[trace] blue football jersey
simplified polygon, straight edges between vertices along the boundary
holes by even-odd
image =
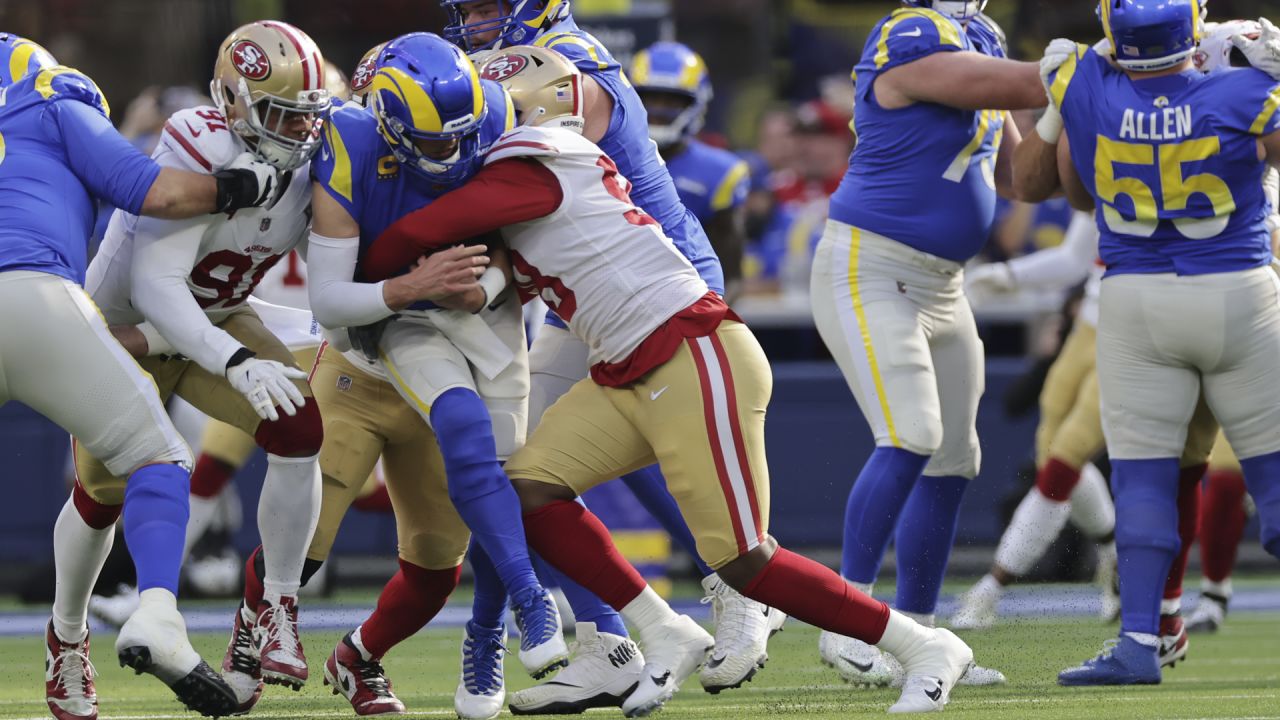
[[[997,34],[987,24],[974,20],[964,27],[949,17],[924,8],[900,8],[874,26],[854,74],[856,89],[855,127],[858,139],[847,172],[830,201],[830,218],[894,239],[918,250],[961,263],[976,255],[989,237],[994,218],[996,196],[994,174],[996,158],[1004,130],[1005,112],[997,110],[962,110],[931,103],[918,102],[901,109],[887,110],[877,104],[874,86],[878,74],[935,53],[973,51],[996,57],[1005,56]]]
[[[682,203],[672,180],[648,134],[646,110],[619,64],[599,41],[578,27],[571,18],[556,24],[532,44],[555,50],[572,62],[585,74],[593,78],[613,99],[613,109],[608,130],[598,144],[617,165],[621,174],[633,184],[630,196],[635,204],[657,220],[675,245],[697,270],[711,290],[724,294],[723,270],[700,223]]]
[[[733,153],[693,139],[687,142],[679,155],[668,159],[667,168],[674,182],[680,198],[685,207],[704,225],[718,212],[741,206],[746,200],[750,183],[749,168],[746,162]]]
[[[71,68],[56,66],[44,69],[0,90],[0,272],[22,270],[45,272],[82,284],[87,266],[87,247],[94,230],[98,198],[138,215],[149,189],[160,173],[160,167],[116,132],[109,119],[107,102],[92,80]]]
[[[405,215],[427,205],[456,186],[433,183],[417,174],[404,171],[394,157],[390,146],[379,131],[377,120],[371,110],[353,102],[346,102],[332,111],[322,133],[322,147],[311,163],[312,179],[320,184],[351,216],[359,225],[361,254],[393,223]],[[515,114],[508,96],[497,83],[482,79],[488,112],[480,131],[479,141],[482,152],[514,125]],[[358,264],[357,279],[361,278]]]
[[[1188,275],[1235,271],[1266,265],[1272,257],[1265,222],[1269,207],[1261,183],[1266,167],[1257,157],[1257,137],[1280,130],[1280,84],[1261,71],[1245,67],[1204,75],[1192,69],[1180,74],[1133,80],[1084,45],[1054,74],[1051,92],[1063,115],[1073,163],[1097,205],[1100,253],[1108,273],[1174,273]]]

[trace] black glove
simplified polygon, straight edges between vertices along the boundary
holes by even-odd
[[[371,362],[379,361],[379,345],[381,337],[387,324],[397,316],[393,315],[377,322],[362,326],[348,328],[348,337],[352,348],[358,350]]]
[[[214,213],[225,213],[248,207],[256,207],[264,205],[274,200],[278,184],[277,172],[271,165],[256,160],[252,154],[246,152],[241,155],[227,168],[214,174],[217,185],[217,194]]]

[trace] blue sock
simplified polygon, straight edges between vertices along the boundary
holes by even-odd
[[[866,462],[849,495],[846,508],[841,574],[851,582],[872,583],[877,577],[882,560],[894,531],[900,513],[928,461],[928,457],[892,447],[877,447]]]
[[[1169,570],[1180,548],[1177,501],[1179,473],[1178,458],[1141,460],[1112,460],[1111,482],[1115,498],[1116,530],[1121,602],[1121,631],[1157,635],[1159,631],[1160,605]]]
[[[895,607],[899,610],[919,614],[934,614],[955,536],[960,504],[969,480],[959,476],[930,476],[924,475],[915,485],[902,512],[895,539],[898,575]]]
[[[503,623],[507,599],[506,589],[490,559],[481,546],[472,538],[468,552],[474,575],[474,593],[472,611],[472,621],[478,626],[491,629],[500,627]]]
[[[444,459],[450,498],[475,539],[486,552],[510,597],[526,591],[540,589],[529,558],[518,496],[497,459],[494,438],[489,414],[480,397],[471,389],[455,388],[441,394],[431,406],[430,418]]]
[[[622,480],[632,492],[640,503],[659,523],[663,528],[693,559],[702,577],[710,575],[713,571],[701,558],[697,550],[695,540],[675,500],[668,489],[659,467],[656,464],[622,476]]]
[[[1257,507],[1260,523],[1260,539],[1264,548],[1275,557],[1280,558],[1280,451],[1265,455],[1257,456],[1241,461],[1242,470],[1245,477],[1248,489]]]
[[[153,588],[164,588],[176,595],[189,512],[190,477],[188,470],[168,462],[141,467],[128,477],[123,508],[123,529],[126,541],[136,569],[138,591]]]
[[[594,622],[598,631],[626,637],[628,633],[624,623],[618,613],[589,591],[558,571],[535,554],[535,570],[546,587],[558,586],[568,601],[577,622]]]

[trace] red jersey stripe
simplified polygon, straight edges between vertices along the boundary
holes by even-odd
[[[193,159],[208,172],[212,172],[213,168],[210,162],[198,151],[196,147],[175,128],[170,122],[166,121],[164,128],[165,132],[175,139],[186,152]]]

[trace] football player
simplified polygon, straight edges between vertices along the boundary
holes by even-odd
[[[600,145],[633,184],[636,204],[660,222],[679,250],[691,262],[714,293],[725,293],[723,269],[700,223],[683,203],[648,134],[645,108],[619,64],[599,41],[579,28],[572,17],[569,0],[439,0],[451,16],[443,34],[471,53],[525,43],[552,49],[574,63],[581,71],[584,136]],[[742,610],[729,613],[733,618],[751,618],[752,622],[717,624],[716,651],[699,678],[708,692],[739,686],[767,658],[765,644],[768,635],[785,621],[782,614],[751,603],[712,573],[704,579],[711,602]],[[530,350],[531,391],[530,426],[536,428],[544,411],[589,372],[589,351],[552,309]],[[589,705],[592,694],[606,685],[624,686],[637,680],[632,669],[605,665],[606,655],[587,658],[581,672],[574,662],[554,683],[525,691],[512,699],[522,713],[565,704],[577,707]],[[633,470],[622,478],[644,506],[682,544],[692,544],[692,535],[657,467]],[[571,582],[564,586],[576,617],[592,618],[605,639],[605,651],[624,645],[626,625],[609,607],[587,593],[577,594]],[[473,565],[477,564],[477,608],[490,617],[501,604],[488,598],[495,583],[486,580],[482,555],[473,553]],[[610,679],[589,671],[587,667],[612,668]],[[490,65],[494,79],[511,69]]]
[[[693,50],[677,42],[658,42],[635,54],[628,75],[647,110],[649,135],[657,145],[683,204],[693,213],[705,230],[725,272],[726,300],[731,303],[739,290],[745,237],[745,204],[750,182],[748,164],[734,153],[700,142],[696,136],[703,126],[713,92],[705,61]]]
[[[1005,111],[1045,105],[1035,64],[1006,60],[1001,31],[981,13],[986,1],[907,0],[872,30],[855,74],[857,144],[844,179],[830,201],[829,219],[815,253],[810,285],[815,322],[874,434],[876,446],[848,494],[841,574],[869,594],[895,529],[898,576],[895,608],[931,626],[965,489],[979,470],[980,450],[974,421],[984,382],[983,353],[970,307],[962,292],[963,264],[977,253],[990,235],[997,192],[1010,197],[1008,161],[1020,135]],[[821,657],[854,683],[874,685],[895,681],[896,664],[865,643],[824,632],[819,643]],[[1005,680],[998,672],[971,672],[965,682],[994,684]]]
[[[645,652],[645,672],[621,704],[627,716],[645,715],[662,705],[703,660],[714,640],[687,616],[677,615],[620,555],[601,522],[574,500],[579,492],[657,459],[698,543],[701,555],[725,582],[755,600],[831,630],[885,644],[909,667],[906,688],[894,711],[940,710],[953,684],[970,666],[973,652],[949,631],[928,629],[854,589],[827,568],[782,549],[767,533],[769,496],[763,434],[765,409],[772,384],[768,363],[753,336],[663,232],[659,223],[628,199],[632,186],[605,152],[582,136],[579,70],[543,47],[507,49],[486,63],[515,69],[504,78],[517,104],[522,126],[502,136],[484,158],[485,166],[470,182],[388,228],[365,256],[364,271],[372,278],[393,274],[423,252],[502,227],[522,299],[547,298],[575,334],[592,348],[590,378],[579,381],[549,410],[529,440],[506,464],[521,497],[529,542],[541,556],[610,604],[637,626]],[[561,78],[550,87],[531,72],[526,87],[521,69],[559,64]]]
[[[1054,40],[1041,67],[1052,105],[1036,132],[1016,154],[1013,170],[1025,199],[1034,201],[1063,185],[1077,207],[1097,206],[1101,256],[1107,267],[1099,302],[1098,371],[1103,423],[1113,467],[1122,609],[1120,637],[1095,658],[1059,674],[1060,685],[1159,684],[1158,639],[1161,590],[1178,553],[1177,462],[1201,391],[1240,458],[1247,485],[1260,507],[1263,547],[1280,557],[1280,438],[1273,430],[1280,418],[1280,389],[1273,359],[1280,350],[1280,308],[1266,219],[1269,209],[1259,181],[1267,164],[1280,165],[1279,71],[1275,77],[1251,68],[1206,75],[1193,72],[1192,60],[1202,21],[1197,0],[1180,0],[1155,6],[1131,0],[1100,4],[1100,19],[1112,53],[1110,59],[1071,41]],[[1261,40],[1245,45],[1245,53],[1266,53],[1270,44]],[[1185,164],[1194,163],[1198,174],[1183,178]]]
[[[448,305],[477,313],[459,312],[397,292],[395,282],[365,283],[363,251],[389,224],[411,210],[428,204],[478,170],[482,152],[515,121],[508,97],[498,84],[482,80],[462,52],[434,34],[417,33],[398,38],[381,50],[369,89],[369,110],[351,103],[333,113],[314,174],[313,207],[315,217],[310,244],[310,300],[317,319],[326,328],[360,327],[380,322],[380,336],[357,338],[398,392],[435,432],[447,477],[448,497],[495,565],[505,589],[498,596],[511,596],[522,631],[520,657],[528,672],[539,678],[568,660],[555,603],[533,574],[524,537],[517,499],[499,464],[524,442],[528,388],[527,355],[519,305],[500,302],[506,276],[495,267]],[[448,570],[452,582],[423,584],[419,573],[402,570],[385,589],[381,600],[416,608],[394,628],[397,635],[352,633],[339,646],[330,665],[373,666],[392,645],[419,629],[432,615],[408,593],[429,594],[442,604],[457,576],[452,554],[444,569],[436,560],[424,567],[434,572]],[[468,625],[463,657],[500,655],[504,632],[500,619],[486,626]],[[483,704],[492,702],[492,676],[482,673],[471,675],[469,687]],[[478,270],[486,258],[464,255],[461,259]],[[340,683],[352,703],[358,703],[355,685]]]
[[[97,308],[83,289],[87,250],[99,198],[138,214],[175,219],[242,209],[271,200],[274,171],[241,155],[229,169],[212,176],[165,168],[136,151],[109,123],[107,102],[92,80],[72,68],[61,66],[38,43],[4,32],[0,38],[0,290],[18,312],[6,312],[0,322],[0,402],[20,400],[69,431],[127,482],[111,506],[94,503],[79,484],[61,512],[54,530],[57,596],[46,634],[46,698],[50,711],[59,719],[93,720],[98,714],[85,605],[112,543],[123,499],[130,500],[123,524],[145,599],[118,635],[116,647],[120,662],[164,680],[187,707],[207,715],[226,715],[234,706],[234,694],[190,646],[176,602],[181,545],[186,521],[190,453],[166,415],[152,383],[112,335]]]

